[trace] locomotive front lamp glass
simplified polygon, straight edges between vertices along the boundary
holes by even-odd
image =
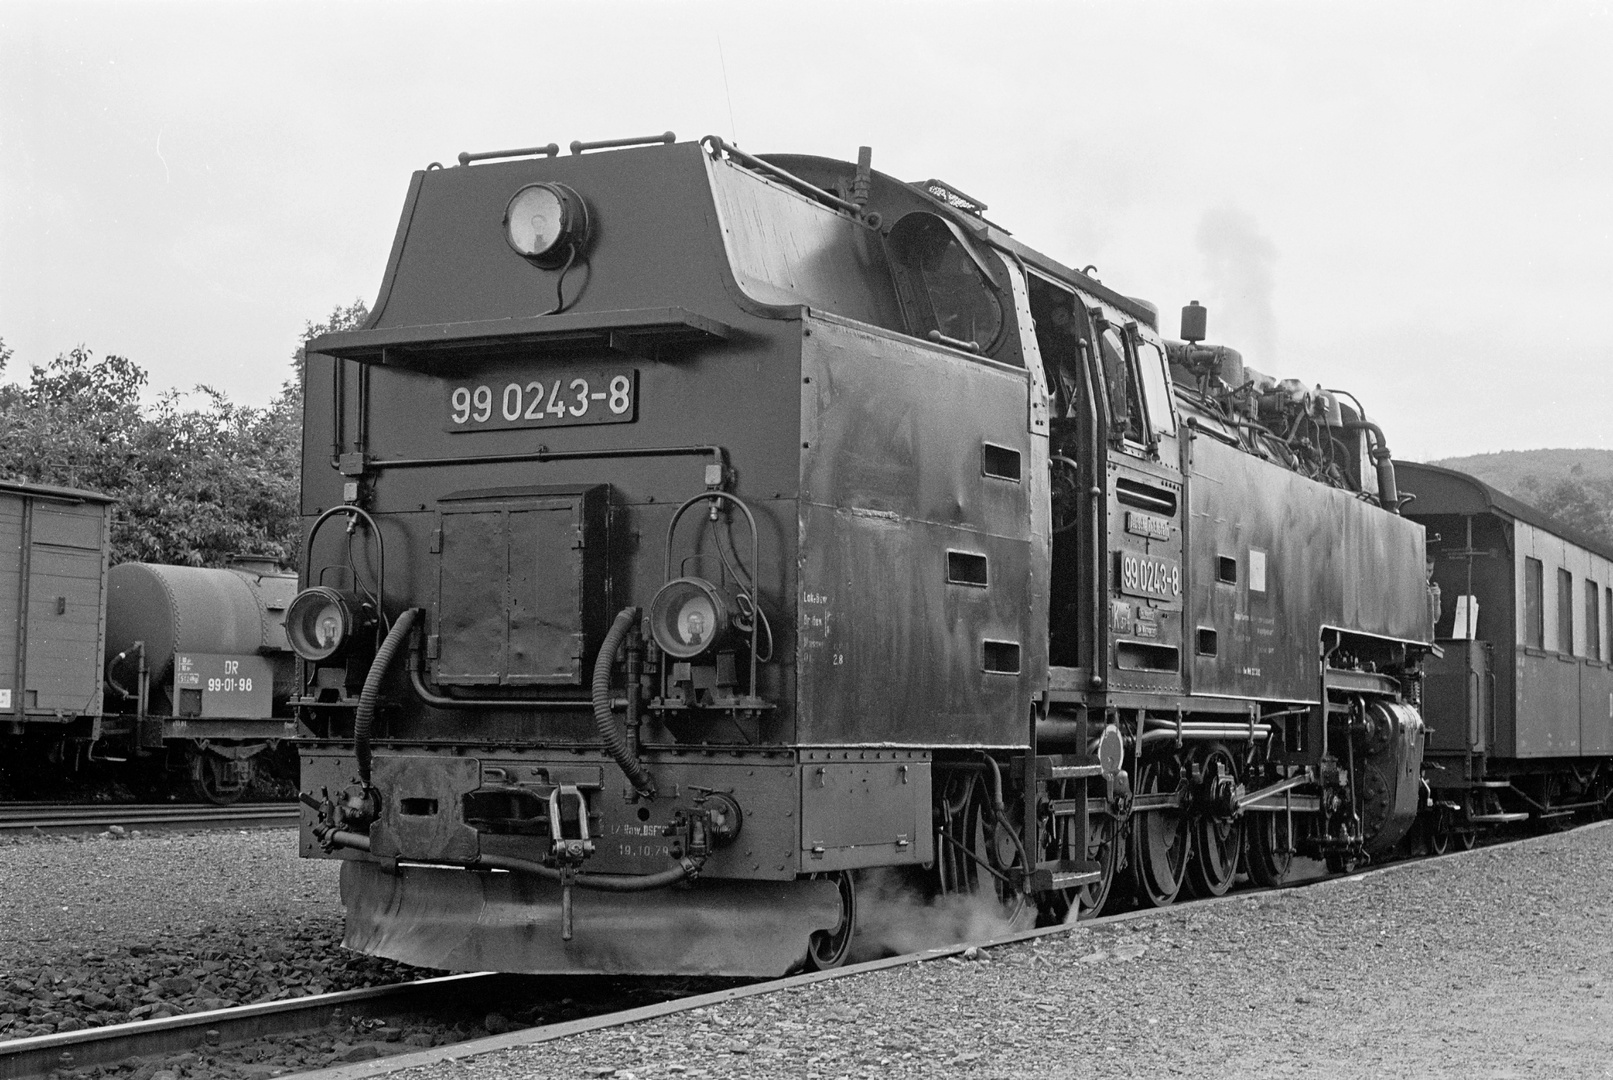
[[[588,221],[586,208],[580,196],[563,184],[544,183],[524,186],[510,200],[503,218],[507,241],[516,252],[542,266],[558,265],[570,256],[571,250],[581,246],[586,239]]]
[[[692,659],[710,650],[732,627],[734,606],[722,590],[703,579],[691,577],[677,579],[662,587],[651,603],[649,621],[652,635],[660,648],[671,657],[680,660]]]
[[[356,604],[353,598],[336,590],[322,586],[307,589],[297,595],[287,609],[285,621],[288,641],[294,651],[306,661],[323,661],[337,655],[351,638],[359,621],[355,613]]]

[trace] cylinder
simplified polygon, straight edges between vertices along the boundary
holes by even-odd
[[[289,695],[293,676],[284,625],[285,608],[298,590],[295,574],[237,569],[217,569],[127,562],[111,568],[108,575],[107,656],[112,657],[142,641],[154,688],[168,685],[172,677],[173,656],[180,652],[266,656],[275,662],[275,699]]]

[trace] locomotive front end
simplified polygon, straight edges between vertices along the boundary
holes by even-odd
[[[348,946],[435,968],[474,970],[774,974],[822,955],[843,956],[850,914],[833,866],[803,866],[802,775],[793,710],[802,324],[798,309],[756,303],[736,287],[714,203],[710,148],[654,141],[641,147],[463,163],[415,174],[377,307],[364,328],[312,341],[306,375],[304,588],[288,612],[288,636],[302,659],[303,854],[342,858]],[[878,845],[915,861],[926,851],[924,755],[885,751],[818,784],[820,804],[850,792],[875,819],[906,816]]]

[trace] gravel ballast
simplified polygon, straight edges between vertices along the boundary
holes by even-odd
[[[1298,889],[1177,909],[981,952],[973,959],[941,960],[816,984],[645,1022],[398,1071],[393,1080],[513,1080],[519,1078],[931,1077],[1474,1077],[1501,1080],[1546,1076],[1613,1077],[1613,828],[1594,827]]]
[[[335,862],[297,859],[295,829],[66,838],[36,837],[0,844],[0,1040],[401,981],[434,974],[341,950],[342,922]]]

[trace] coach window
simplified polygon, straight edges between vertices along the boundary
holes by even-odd
[[[1524,630],[1526,647],[1544,649],[1543,562],[1526,556],[1524,562],[1525,593]]]
[[[1557,573],[1558,588],[1557,623],[1557,651],[1566,654],[1574,654],[1574,649],[1572,617],[1573,603],[1572,574],[1566,569],[1559,569]]]
[[[1600,660],[1602,656],[1602,636],[1599,607],[1600,599],[1600,590],[1597,582],[1587,579],[1585,583],[1585,638],[1587,646],[1587,653],[1591,658]]]

